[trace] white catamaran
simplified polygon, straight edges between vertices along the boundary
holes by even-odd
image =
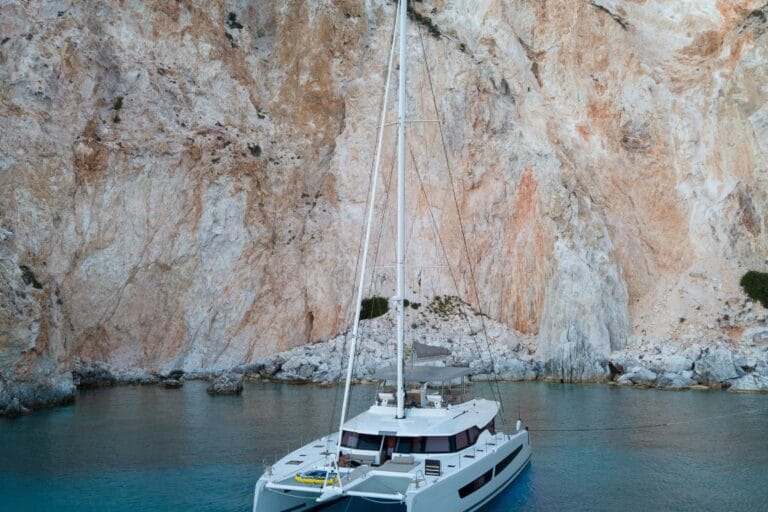
[[[374,377],[382,381],[374,405],[352,419],[346,420],[361,309],[364,277],[373,216],[377,174],[381,155],[382,136],[387,101],[385,92],[364,241],[362,263],[349,354],[339,431],[316,440],[287,455],[266,469],[256,484],[253,512],[284,512],[333,509],[346,511],[395,510],[414,512],[440,511],[447,512],[476,510],[499,494],[519,475],[529,462],[531,454],[529,432],[518,419],[513,435],[497,431],[495,421],[500,410],[500,402],[467,396],[465,384],[470,368],[423,366],[404,367],[404,349],[405,265],[404,234],[406,90],[406,2],[401,0],[398,5],[392,39],[385,91],[389,88],[396,38],[399,33],[398,133],[397,140],[397,238],[396,247],[397,291],[393,300],[397,310],[397,361],[396,366],[380,370]]]

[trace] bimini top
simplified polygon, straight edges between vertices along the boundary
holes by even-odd
[[[404,378],[405,382],[416,382],[420,383],[431,382],[448,382],[474,373],[472,369],[468,367],[447,367],[425,366],[405,366],[404,371]],[[393,365],[379,369],[373,376],[374,379],[381,380],[397,380],[397,367]]]

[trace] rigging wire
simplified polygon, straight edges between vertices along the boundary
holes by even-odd
[[[459,289],[457,279],[449,258],[439,230],[432,206],[427,194],[421,174],[416,163],[415,157],[411,148],[410,153],[412,161],[420,186],[423,195],[432,221],[433,227],[447,265],[451,279],[458,295]],[[479,357],[483,362],[482,350],[479,342],[476,337],[472,337]],[[469,324],[469,320],[464,310],[460,307],[460,314]],[[497,399],[496,393],[493,387],[490,387],[493,400]],[[501,395],[499,390],[498,400],[501,404]]]
[[[505,423],[505,411],[499,384],[498,377],[495,372],[495,364],[492,352],[488,338],[487,330],[477,288],[477,283],[475,278],[474,269],[462,220],[457,196],[454,184],[453,174],[448,153],[439,109],[438,109],[434,87],[432,78],[428,63],[429,62],[421,29],[417,24],[417,29],[421,47],[425,63],[425,68],[433,104],[436,114],[439,133],[449,179],[450,186],[454,203],[459,221],[459,226],[465,252],[476,303],[490,361],[492,365],[493,385],[490,386],[494,395],[493,387],[498,395],[502,422]]]
[[[391,164],[385,192],[383,210],[381,214],[381,220],[379,232],[374,247],[374,253],[371,268],[371,274],[369,282],[368,293],[370,297],[373,292],[375,277],[376,265],[383,237],[383,233],[386,215],[389,203],[389,196],[391,188],[392,178],[394,174],[394,167],[395,160],[393,159]],[[361,342],[357,347],[353,364],[353,374],[357,367],[358,357],[364,348]],[[362,338],[362,324],[358,331],[358,338]]]

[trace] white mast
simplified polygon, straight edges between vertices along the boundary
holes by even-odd
[[[359,330],[359,326],[366,271],[375,203],[377,186],[381,157],[391,75],[394,56],[395,41],[398,23],[395,23],[393,31],[387,70],[379,127],[379,133],[377,143],[371,184],[369,206],[367,214],[366,229],[364,238],[362,262],[358,287],[351,339],[349,349],[348,365],[346,375],[345,388],[340,419],[339,438],[337,445],[337,455],[341,449],[341,434],[346,418],[348,406],[356,346]]]
[[[397,141],[398,163],[397,212],[397,245],[396,249],[397,285],[396,299],[397,315],[397,406],[396,419],[404,418],[404,401],[405,397],[404,382],[404,309],[405,281],[404,277],[405,265],[404,238],[405,172],[405,134],[406,112],[406,73],[407,63],[406,40],[407,0],[400,0],[400,39],[399,48],[400,52],[399,65],[398,103],[398,136]]]

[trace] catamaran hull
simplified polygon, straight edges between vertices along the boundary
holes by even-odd
[[[379,498],[374,499],[365,497],[341,495],[337,498],[321,503],[316,502],[320,492],[287,491],[267,488],[265,479],[260,479],[256,486],[253,512],[304,512],[308,511],[341,512],[429,512],[436,510],[443,512],[468,512],[477,510],[495,498],[517,478],[530,462],[531,450],[528,432],[523,431],[513,436],[493,453],[483,457],[482,462],[478,461],[464,471],[448,475],[436,482],[415,492],[408,492],[402,501],[389,501]],[[476,482],[480,482],[474,489],[462,496],[460,490]],[[485,475],[491,478],[483,483]]]
[[[466,512],[475,511],[489,502],[497,496],[515,480],[530,462],[531,450],[527,431],[520,433],[494,453],[484,457],[483,464],[472,465],[471,471],[462,471],[446,477],[422,492],[413,495],[408,504],[408,512],[424,512],[436,510],[442,512]],[[457,491],[490,471],[492,479],[467,496],[461,497]],[[512,455],[519,447],[520,449],[507,466],[496,474],[496,466],[507,457]]]
[[[341,496],[340,498],[319,504],[316,500],[319,494],[308,495],[295,491],[286,492],[265,488],[265,481],[260,480],[256,485],[253,512],[356,512],[409,512],[405,502],[396,502],[386,503],[382,500],[373,501],[360,497]]]

